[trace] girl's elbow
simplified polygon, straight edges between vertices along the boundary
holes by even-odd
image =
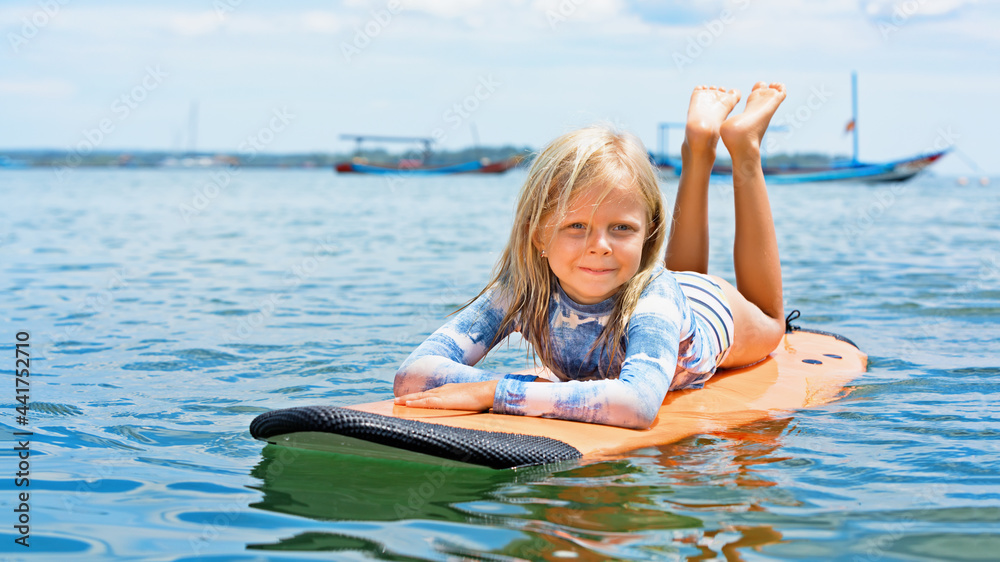
[[[642,409],[637,409],[634,405],[628,404],[623,404],[616,414],[606,418],[602,423],[627,429],[642,430],[649,429],[655,421],[658,411],[649,412]]]
[[[393,389],[394,397],[427,390],[431,385],[432,374],[436,368],[433,358],[410,355],[398,369],[394,378]]]
[[[404,364],[397,371],[394,378],[393,389],[394,396],[399,396],[422,391],[422,376]]]
[[[406,375],[404,369],[400,368],[396,373],[394,378],[393,387],[393,395],[397,397],[405,394],[404,390]]]
[[[629,429],[642,430],[646,430],[650,429],[656,419],[656,412],[650,414],[642,412],[638,412],[631,418],[630,423],[622,424],[622,426]]]
[[[662,400],[637,400],[633,393],[624,393],[616,396],[610,403],[611,408],[608,412],[614,412],[613,417],[618,419],[619,423],[614,424],[628,429],[645,430],[650,428],[656,420]]]
[[[393,390],[394,396],[399,396],[418,391],[413,388],[418,377],[418,374],[412,367],[415,361],[411,354],[400,366],[394,376]]]

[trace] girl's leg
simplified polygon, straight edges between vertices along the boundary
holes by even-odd
[[[722,283],[733,309],[735,325],[734,340],[729,354],[721,366],[734,367],[746,365],[763,359],[778,345],[784,332],[784,318],[780,261],[773,222],[760,157],[760,144],[772,116],[786,95],[783,84],[758,82],[749,95],[745,111],[725,121],[720,130],[721,137],[732,157],[736,222],[734,249],[734,265],[737,288],[727,283]]]
[[[673,219],[667,245],[665,264],[668,270],[707,273],[709,252],[708,207],[708,188],[721,126],[740,98],[738,90],[725,90],[714,87],[699,86],[693,91],[689,107],[682,153],[682,168],[673,213]]]

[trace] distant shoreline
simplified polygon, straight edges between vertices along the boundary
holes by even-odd
[[[403,159],[422,158],[420,151],[390,152],[383,150],[366,150],[356,153],[327,153],[319,152],[282,154],[278,153],[210,151],[200,152],[108,150],[79,153],[75,151],[35,149],[31,150],[0,150],[0,169],[31,168],[46,167],[60,169],[84,167],[153,168],[201,168],[224,167],[281,168],[332,168],[337,163],[359,158],[371,163],[390,164]],[[503,146],[434,151],[427,160],[426,164],[441,165],[485,159],[498,161],[515,156],[527,156],[533,152],[529,147]]]
[[[392,152],[381,150],[364,150],[358,153],[326,153],[320,152],[284,154],[247,152],[217,152],[135,151],[123,150],[93,151],[85,154],[64,150],[33,149],[29,150],[0,150],[0,169],[53,168],[57,170],[79,168],[150,168],[191,169],[229,167],[268,168],[333,168],[337,163],[359,158],[374,164],[392,164],[404,159],[421,158],[420,151]],[[494,162],[517,156],[529,159],[535,154],[530,147],[509,146],[434,151],[425,163],[429,165],[446,165],[486,159]],[[818,153],[770,154],[766,160],[773,165],[824,165],[834,161],[849,159],[845,156]],[[725,164],[728,160],[720,154],[719,162]]]

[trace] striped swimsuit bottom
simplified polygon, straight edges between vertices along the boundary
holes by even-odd
[[[681,343],[677,372],[670,390],[693,388],[700,388],[714,374],[716,369],[728,353],[733,340],[734,328],[734,321],[732,312],[722,288],[707,275],[693,272],[671,272],[688,300],[695,318],[696,334],[692,339]]]

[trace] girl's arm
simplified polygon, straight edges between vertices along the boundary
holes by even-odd
[[[598,381],[536,382],[534,374],[510,374],[506,376],[469,367],[456,360],[446,360],[445,355],[456,357],[459,350],[472,349],[465,359],[478,361],[487,351],[473,346],[460,347],[447,342],[458,342],[451,334],[453,322],[458,328],[464,325],[463,317],[472,305],[433,335],[407,359],[396,378],[395,392],[399,403],[419,407],[482,410],[492,407],[495,413],[555,418],[640,429],[646,429],[652,424],[676,373],[681,327],[691,325],[691,312],[674,277],[661,277],[647,288],[629,321],[627,350],[619,378]],[[434,375],[419,377],[423,381],[432,381],[431,385],[406,387],[400,382],[409,365],[415,364],[424,346],[440,345],[439,354],[425,364],[433,367]],[[465,382],[436,388],[436,383]],[[466,331],[469,341],[479,340]],[[423,392],[427,387],[435,390]]]
[[[505,311],[503,306],[495,301],[496,290],[490,290],[459,312],[415,349],[397,371],[394,383],[394,396],[400,396],[439,387],[449,383],[494,381],[505,375],[472,367],[487,354],[493,343],[509,335],[509,330],[497,337]]]
[[[681,320],[678,313],[666,315],[662,308],[647,300],[640,302],[630,321],[628,332],[628,348],[619,378],[594,381],[573,381],[550,384],[533,382],[513,377],[505,377],[498,381],[493,406],[494,412],[500,413],[555,418],[640,429],[648,429],[654,420],[676,372]]]

